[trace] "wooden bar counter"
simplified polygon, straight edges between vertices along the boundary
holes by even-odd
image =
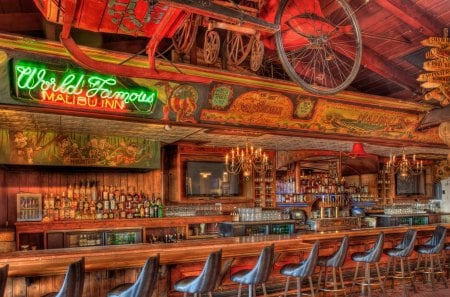
[[[299,254],[310,251],[312,241],[321,240],[321,254],[326,254],[337,248],[343,235],[349,235],[351,239],[351,249],[348,254],[356,250],[362,250],[373,241],[377,234],[382,231],[387,235],[384,247],[389,247],[398,241],[409,227],[384,227],[341,231],[315,232],[306,232],[302,234],[234,237],[200,240],[187,240],[175,243],[165,244],[134,244],[130,245],[27,251],[20,251],[0,254],[0,265],[8,263],[10,267],[8,284],[5,296],[39,296],[49,291],[58,289],[69,263],[83,256],[86,261],[86,274],[84,296],[105,296],[107,291],[112,287],[123,282],[133,282],[141,266],[148,257],[159,253],[161,257],[161,273],[157,295],[162,296],[172,295],[171,289],[176,277],[171,276],[171,270],[181,267],[197,267],[193,271],[197,272],[210,252],[219,249],[223,250],[224,262],[228,259],[237,259],[232,263],[232,268],[241,265],[239,259],[257,256],[263,246],[274,243],[277,260],[274,269],[273,279],[280,278],[276,270],[288,260],[292,260],[292,256],[299,258]],[[412,227],[419,231],[419,241],[429,238],[436,225],[424,225]],[[449,229],[450,224],[442,224]],[[346,263],[346,267],[352,267],[350,263]]]

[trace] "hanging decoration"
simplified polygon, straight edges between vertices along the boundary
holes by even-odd
[[[443,37],[430,37],[422,41],[422,45],[427,46],[432,48],[426,54],[427,61],[425,61],[423,67],[428,73],[420,74],[417,80],[421,82],[421,87],[427,89],[427,92],[424,97],[425,100],[436,100],[440,102],[441,106],[447,106],[450,102],[450,39],[448,36],[448,28],[445,28]]]
[[[256,149],[252,145],[247,142],[244,148],[237,147],[232,149],[229,154],[226,154],[225,161],[226,169],[228,173],[235,174],[239,174],[241,171],[243,175],[247,180],[252,174],[254,170],[263,176],[269,167],[269,163],[268,156],[263,152],[261,148]]]
[[[400,179],[404,180],[408,179],[411,175],[418,175],[422,173],[423,169],[423,161],[416,160],[416,154],[413,155],[412,160],[408,159],[404,147],[402,150],[402,154],[401,158],[397,158],[395,155],[391,155],[389,160],[386,164],[385,168],[389,171],[393,171],[394,173],[399,174]]]

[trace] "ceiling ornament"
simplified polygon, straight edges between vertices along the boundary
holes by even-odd
[[[421,87],[427,89],[427,92],[424,97],[425,100],[438,100],[443,107],[450,103],[450,39],[448,36],[448,28],[445,27],[443,37],[430,37],[422,41],[421,44],[432,48],[425,54],[427,61],[424,62],[423,68],[427,73],[420,74],[417,80],[421,82]]]
[[[386,169],[389,171],[393,171],[396,175],[398,172],[400,179],[407,180],[411,175],[418,175],[422,173],[423,169],[423,161],[416,160],[416,154],[413,155],[412,159],[408,159],[404,148],[403,147],[401,157],[397,159],[396,155],[391,154],[388,162],[386,162]]]
[[[244,178],[248,179],[252,175],[253,171],[258,172],[262,177],[269,167],[269,163],[268,156],[263,152],[261,148],[256,149],[250,144],[246,141],[245,148],[240,148],[238,145],[236,148],[232,148],[230,152],[225,156],[225,163],[227,172],[234,174],[238,174],[242,171]]]

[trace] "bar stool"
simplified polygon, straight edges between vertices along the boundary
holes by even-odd
[[[196,296],[201,294],[207,292],[209,297],[213,297],[211,292],[215,289],[214,288],[221,269],[221,264],[222,250],[218,250],[211,253],[205,263],[202,271],[199,276],[192,276],[186,277],[177,281],[174,285],[174,289],[179,292],[183,292],[185,297],[186,297],[188,293],[193,294]]]
[[[63,284],[59,291],[60,292],[54,292],[48,293],[43,297],[81,297],[83,292],[84,280],[85,264],[85,260],[83,256],[79,261],[74,262],[70,264],[66,273]]]
[[[446,260],[447,278],[450,277],[450,253],[449,255],[450,249],[450,243],[448,243],[444,245],[444,249],[446,256]]]
[[[151,296],[157,283],[159,267],[159,259],[160,257],[158,253],[155,257],[149,257],[146,261],[135,283],[127,283],[119,285],[115,287],[107,293],[107,297],[144,297]]]
[[[280,270],[280,274],[287,276],[285,288],[284,295],[286,297],[288,292],[290,277],[295,277],[297,280],[297,296],[300,297],[302,293],[301,289],[301,285],[304,279],[308,277],[311,293],[312,296],[314,297],[314,290],[312,280],[312,275],[316,266],[318,257],[319,249],[319,241],[316,241],[313,246],[311,251],[306,260],[303,261],[297,264],[287,264],[283,266]]]
[[[383,250],[384,254],[388,255],[388,263],[387,267],[386,278],[392,278],[392,283],[391,287],[393,288],[395,279],[401,279],[403,290],[403,296],[407,296],[406,286],[405,279],[410,279],[414,292],[417,292],[416,288],[414,284],[414,274],[411,273],[409,258],[414,248],[415,238],[416,240],[417,231],[413,229],[408,229],[403,238],[401,242],[396,246],[392,248],[388,248]],[[396,258],[400,259],[400,273],[396,269]],[[407,274],[405,274],[404,262],[406,259],[407,270]],[[390,275],[390,267],[392,261],[393,267],[392,275]]]
[[[446,288],[447,288],[447,282],[444,276],[444,272],[443,268],[441,264],[440,255],[444,247],[445,242],[446,238],[446,228],[442,226],[438,225],[435,229],[431,238],[423,244],[420,245],[416,245],[414,249],[418,252],[418,263],[416,269],[416,273],[428,274],[428,279],[431,283],[433,291],[435,288],[435,281],[437,275],[441,277]],[[423,270],[421,267],[422,255],[425,255],[425,263]],[[437,263],[437,267],[435,266]]]
[[[345,297],[346,295],[343,277],[342,272],[342,267],[344,264],[348,249],[349,241],[349,237],[345,235],[338,250],[334,254],[327,256],[318,256],[319,275],[317,292],[322,291],[326,292],[329,291],[337,293],[338,292],[343,292]],[[325,274],[324,287],[321,289],[322,267],[325,267]],[[330,266],[332,269],[332,281],[330,284],[328,281],[327,273]],[[340,280],[342,288],[340,290],[338,287],[338,283],[336,273],[336,268],[338,269],[339,275]]]
[[[381,279],[381,277],[378,263],[380,260],[383,249],[384,241],[384,232],[379,233],[376,241],[373,247],[366,251],[353,253],[351,256],[352,260],[357,263],[354,278],[352,284],[352,292],[354,286],[357,282],[359,266],[361,262],[365,263],[365,274],[363,279],[361,283],[360,282],[363,295],[365,286],[369,287],[368,288],[368,296],[371,296],[371,286],[379,285],[382,291],[383,296],[385,296],[385,292],[384,283]],[[377,274],[378,278],[378,283],[372,281],[370,273],[370,264],[375,264]]]
[[[256,284],[261,284],[263,289],[264,296],[268,295],[267,294],[265,284],[271,272],[273,264],[274,258],[274,244],[264,247],[261,252],[255,265],[252,269],[243,269],[231,275],[231,281],[239,283],[238,297],[242,296],[241,295],[242,284],[247,284],[249,287],[249,292],[248,296],[251,297],[256,296],[256,290],[255,288]]]
[[[3,297],[4,295],[5,290],[8,276],[8,273],[9,265],[7,264],[0,268],[0,297]]]

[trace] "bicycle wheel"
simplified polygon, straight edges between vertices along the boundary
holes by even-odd
[[[279,58],[286,72],[292,80],[308,91],[317,94],[334,94],[346,88],[353,80],[358,72],[361,60],[362,50],[361,32],[355,14],[345,0],[284,0],[280,4],[275,17],[275,23],[280,26],[280,31],[275,33],[275,41]]]

